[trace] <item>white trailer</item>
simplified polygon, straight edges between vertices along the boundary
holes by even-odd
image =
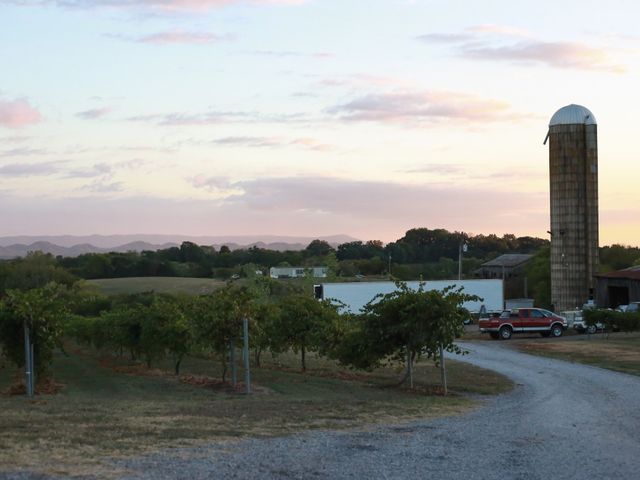
[[[384,281],[380,282],[360,282],[326,283],[314,286],[316,298],[334,300],[345,305],[340,311],[345,312],[357,313],[378,294],[387,294],[398,290],[395,282]],[[463,293],[478,296],[483,300],[466,302],[462,305],[472,313],[479,313],[483,306],[485,311],[502,311],[504,307],[504,296],[503,279],[476,279],[474,280],[439,280],[422,282],[425,290],[436,290],[441,291],[448,287],[463,288]],[[409,288],[417,290],[421,282],[417,281],[405,282]]]

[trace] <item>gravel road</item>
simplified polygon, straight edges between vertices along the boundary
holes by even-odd
[[[245,441],[231,446],[217,446],[168,452],[131,460],[121,465],[133,472],[130,479],[309,479],[373,478],[378,479],[415,478],[460,479],[640,479],[640,378],[576,364],[526,355],[512,350],[499,343],[488,342],[463,345],[472,353],[463,360],[507,375],[518,384],[514,391],[491,400],[483,407],[464,416],[351,432],[316,432],[275,439]]]
[[[275,439],[249,440],[230,445],[214,445],[192,449],[171,450],[118,463],[129,471],[129,479],[428,479],[640,479],[640,378],[586,366],[522,354],[495,342],[463,344],[471,352],[464,360],[479,366],[501,372],[514,380],[517,385],[513,392],[487,400],[484,406],[463,416],[393,426],[377,427],[360,431],[314,432]]]

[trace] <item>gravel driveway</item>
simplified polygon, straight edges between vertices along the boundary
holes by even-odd
[[[497,341],[463,345],[472,353],[463,360],[507,375],[518,384],[514,391],[487,401],[486,405],[466,415],[397,426],[377,427],[360,431],[314,432],[281,438],[245,441],[236,444],[174,450],[129,460],[118,464],[129,469],[131,479],[397,479],[618,479],[640,479],[640,378],[591,367],[517,353]]]
[[[518,384],[514,391],[491,400],[483,407],[465,416],[352,432],[315,432],[277,439],[251,440],[225,447],[218,446],[169,452],[127,461],[124,466],[133,470],[132,479],[186,479],[205,478],[272,479],[409,478],[459,479],[640,479],[640,378],[580,365],[518,353],[497,342],[463,345],[472,353],[463,360],[507,375]]]

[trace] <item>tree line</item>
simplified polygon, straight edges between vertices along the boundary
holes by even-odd
[[[494,235],[473,235],[441,229],[416,228],[408,231],[403,237],[386,245],[378,240],[346,242],[334,248],[323,240],[314,240],[305,249],[298,251],[277,251],[255,246],[233,250],[223,246],[218,250],[210,246],[201,246],[191,242],[184,242],[179,246],[153,251],[117,253],[118,252],[85,254],[75,257],[57,257],[55,262],[73,275],[84,279],[153,276],[168,276],[228,278],[234,275],[244,275],[251,270],[246,265],[265,272],[272,266],[329,266],[335,275],[343,276],[388,274],[389,266],[393,268],[394,276],[401,279],[426,278],[445,278],[457,273],[458,248],[461,242],[466,242],[469,248],[464,257],[464,268],[468,273],[485,261],[506,252],[532,253],[549,242],[531,237],[518,237],[508,234],[501,237]]]

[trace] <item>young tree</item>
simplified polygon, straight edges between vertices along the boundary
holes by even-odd
[[[173,359],[175,375],[180,375],[180,365],[185,355],[191,350],[191,334],[187,320],[178,299],[169,297],[157,297],[149,307],[139,307],[139,312],[141,323],[140,348],[150,368],[153,361],[163,357],[168,353]]]
[[[211,350],[219,355],[223,365],[222,380],[226,382],[227,362],[227,354],[234,341],[242,335],[242,319],[250,317],[252,295],[244,288],[228,286],[209,295],[195,298],[189,310],[189,315],[198,344],[201,348]]]
[[[461,349],[454,344],[455,339],[459,337],[464,331],[463,321],[468,318],[469,312],[461,306],[464,302],[478,300],[478,297],[466,294],[460,289],[448,288],[441,292],[433,290],[425,291],[423,284],[416,290],[409,289],[405,283],[397,282],[397,291],[377,297],[364,307],[363,319],[360,323],[362,341],[359,345],[362,358],[357,359],[357,363],[351,363],[357,367],[372,367],[389,358],[406,362],[407,370],[403,382],[411,378],[412,366],[417,356],[425,356],[437,362],[442,362],[442,351],[461,353]]]
[[[25,326],[29,329],[34,351],[36,373],[40,377],[46,376],[52,359],[54,349],[61,344],[64,320],[66,312],[64,299],[67,293],[65,288],[55,283],[51,283],[39,288],[35,288],[27,291],[9,290],[0,303],[0,344],[6,356],[19,367],[25,366],[24,333]]]
[[[310,296],[297,294],[285,297],[279,302],[280,314],[274,323],[271,337],[273,342],[271,348],[274,353],[279,353],[290,347],[296,353],[301,353],[301,364],[302,372],[306,371],[306,352],[314,351],[324,354],[328,353],[331,347],[335,330],[335,324],[338,315],[335,307],[326,301],[321,302]]]

